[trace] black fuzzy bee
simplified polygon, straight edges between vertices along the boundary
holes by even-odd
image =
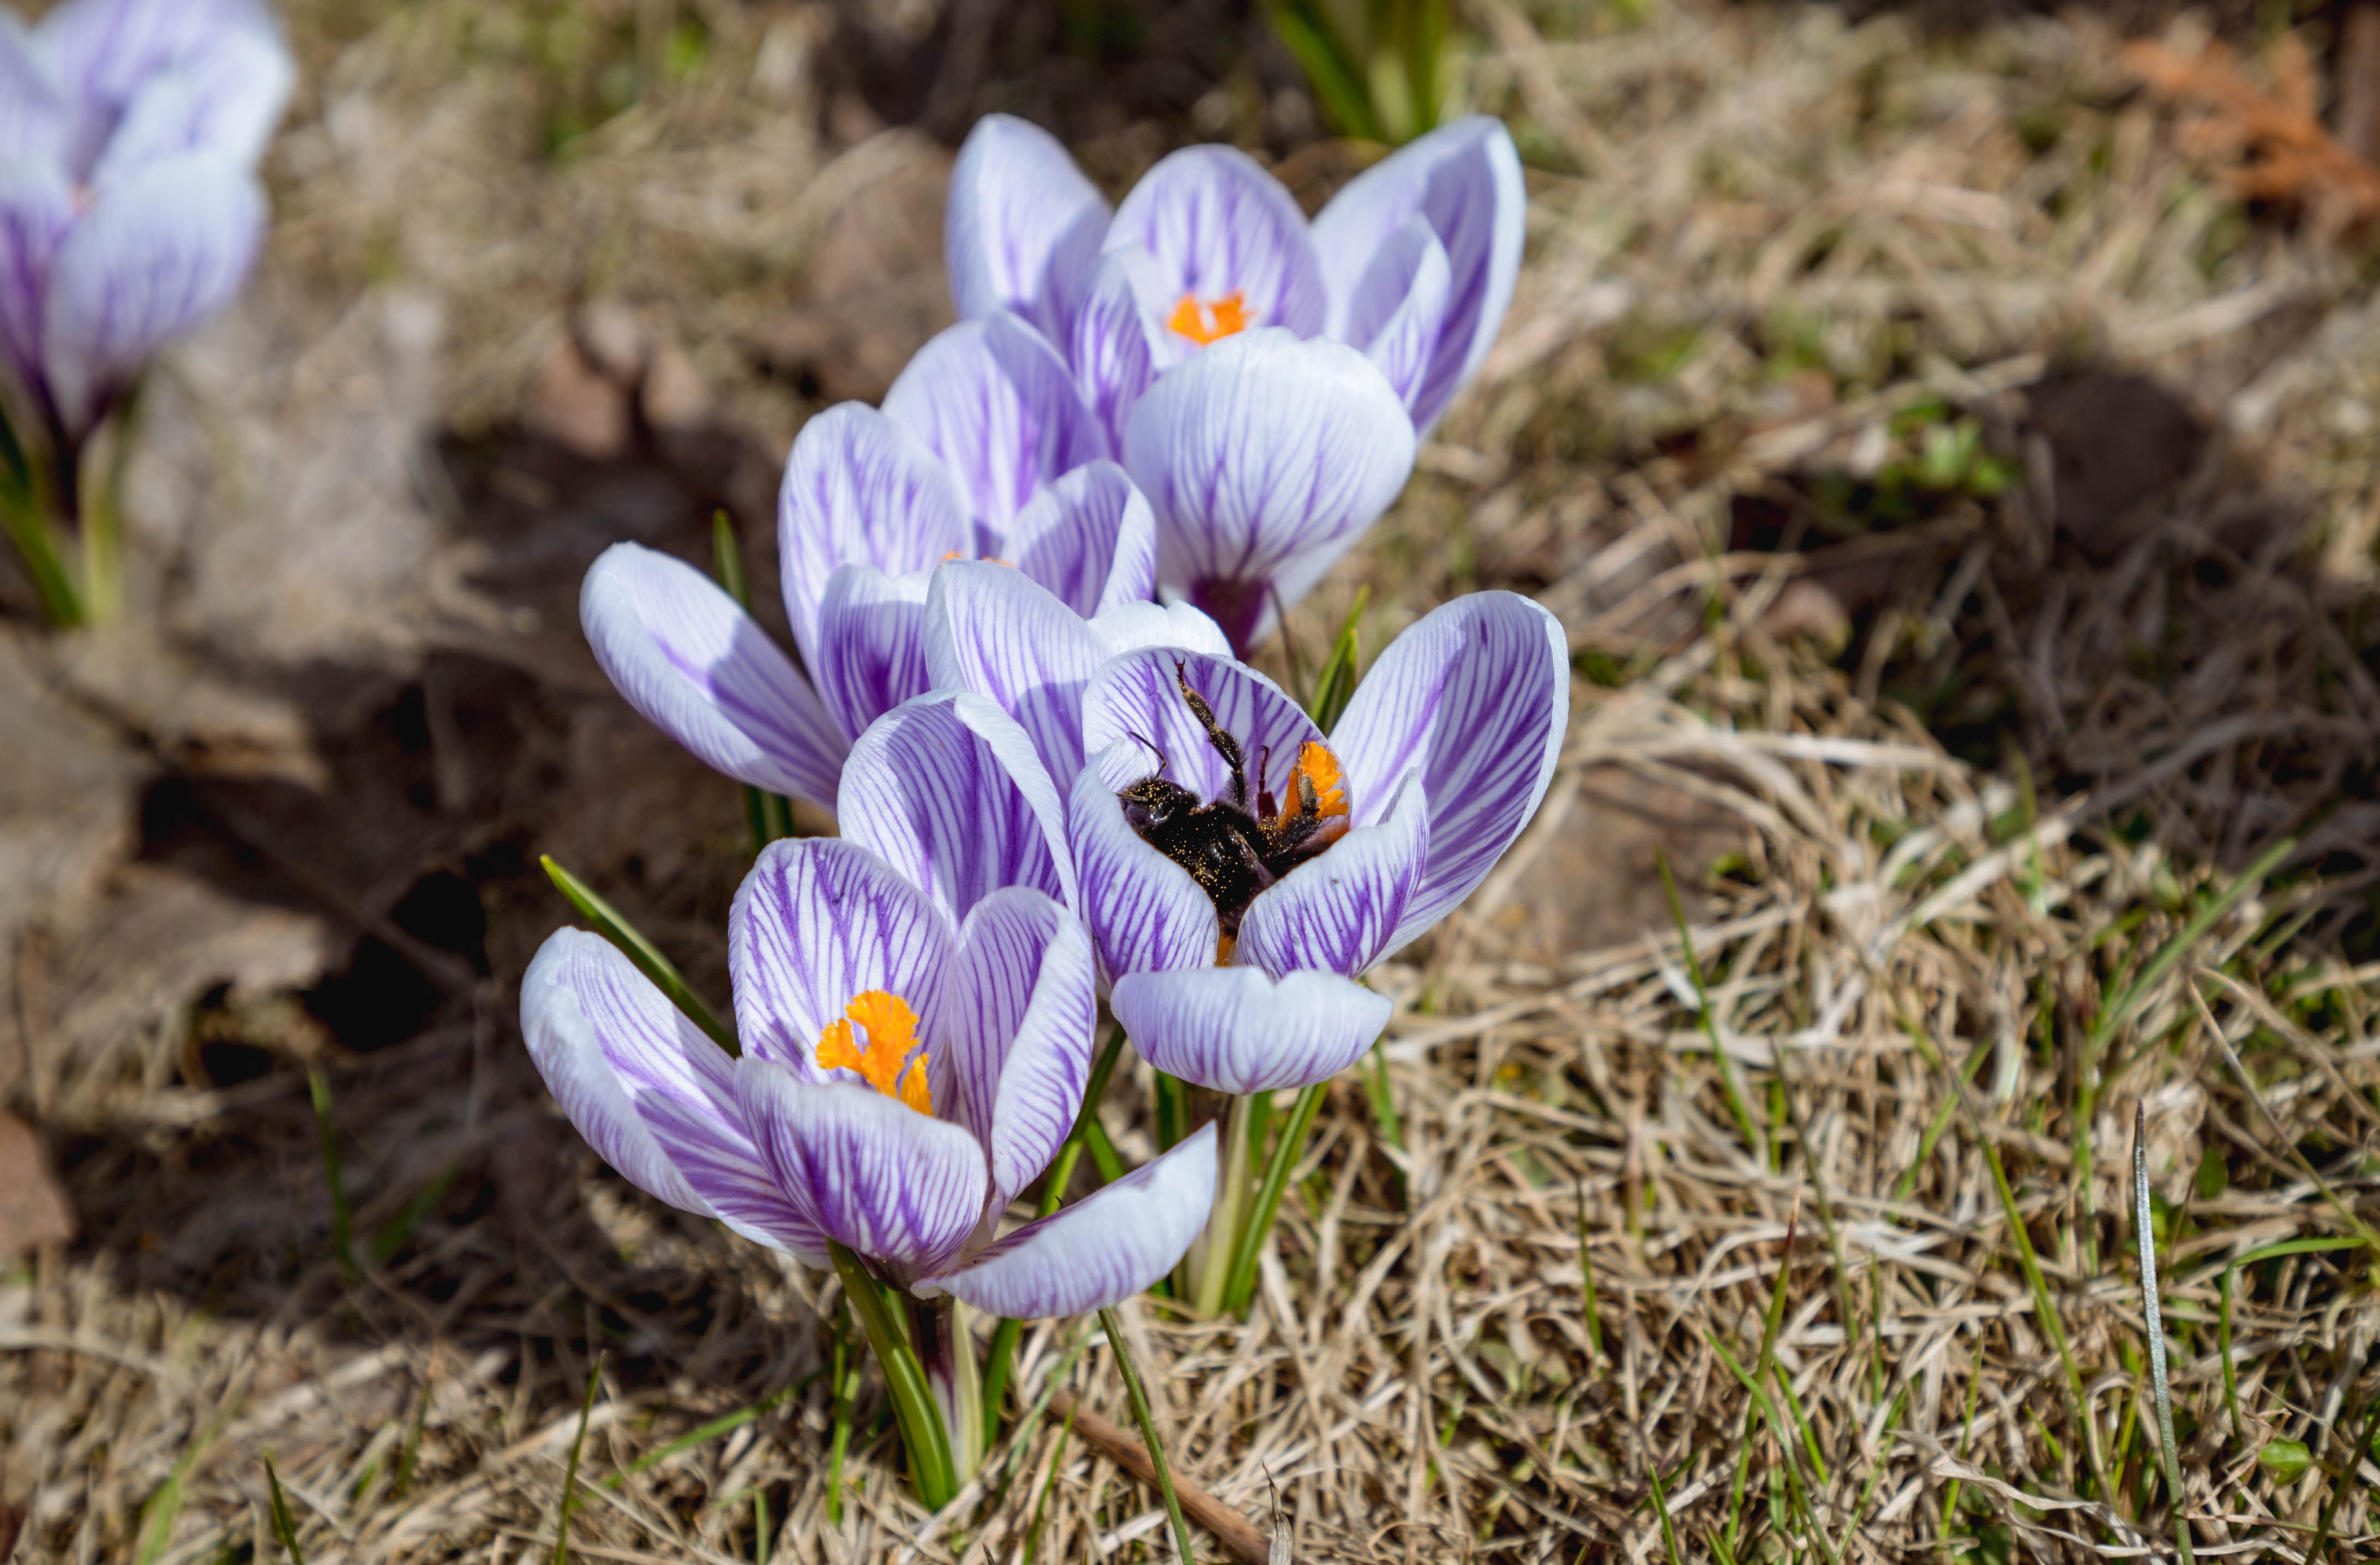
[[[1314,781],[1302,765],[1294,777],[1297,795],[1293,807],[1283,811],[1261,781],[1269,753],[1258,756],[1258,787],[1253,800],[1240,743],[1220,727],[1208,704],[1187,683],[1185,663],[1174,661],[1180,693],[1229,768],[1229,793],[1212,803],[1202,803],[1190,790],[1163,777],[1168,763],[1160,750],[1159,770],[1118,791],[1127,822],[1145,841],[1187,870],[1215,904],[1225,940],[1235,939],[1244,914],[1257,894],[1335,841],[1344,825],[1343,818],[1325,815]]]

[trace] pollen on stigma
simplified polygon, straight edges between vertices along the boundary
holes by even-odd
[[[1184,293],[1166,321],[1170,330],[1203,346],[1245,330],[1252,322],[1251,313],[1246,309],[1244,291],[1236,290],[1214,299],[1203,300],[1194,294]]]
[[[880,1093],[918,1112],[930,1115],[933,1110],[927,1077],[927,1055],[917,1038],[917,1016],[903,998],[884,990],[867,990],[847,1004],[844,1017],[831,1024],[821,1036],[816,1058],[821,1069],[852,1069]],[[865,1030],[867,1046],[863,1051],[855,1038],[853,1023]]]

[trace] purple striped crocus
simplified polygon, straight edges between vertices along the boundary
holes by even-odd
[[[0,9],[0,362],[49,434],[63,465],[122,396],[152,357],[228,302],[247,275],[263,231],[266,200],[252,171],[293,84],[293,65],[271,12],[258,0],[67,0],[30,28]]]
[[[1108,455],[1107,441],[1048,344],[1015,318],[965,321],[931,340],[897,379],[881,409],[847,402],[811,419],[795,440],[780,489],[779,541],[784,605],[806,675],[734,600],[692,565],[633,544],[614,545],[589,570],[581,595],[582,625],[601,666],[633,707],[715,770],[758,787],[831,806],[849,746],[878,717],[929,687],[922,630],[929,583],[945,561],[995,559],[1047,588],[1074,613],[1087,617],[1155,596],[1155,524],[1148,503]]]
[[[1525,195],[1516,150],[1500,120],[1473,115],[1411,142],[1352,181],[1309,223],[1288,190],[1245,152],[1220,145],[1186,147],[1158,162],[1112,212],[1053,136],[1019,118],[992,115],[972,130],[954,167],[944,231],[953,300],[963,318],[1013,311],[1065,350],[1087,394],[1119,436],[1131,404],[1159,373],[1250,327],[1281,327],[1301,338],[1329,337],[1358,347],[1383,369],[1419,430],[1431,427],[1493,344],[1512,295],[1524,239]]]
[[[603,939],[568,928],[551,937],[524,980],[522,1026],[533,1059],[567,1116],[607,1161],[648,1194],[821,1268],[839,1245],[880,1285],[913,1311],[909,1337],[936,1391],[942,1440],[963,1482],[982,1446],[968,1340],[943,1296],[1011,1318],[1076,1314],[1106,1306],[1145,1287],[1174,1265],[1206,1219],[1216,1182],[1215,1136],[1201,1136],[1085,1200],[999,1237],[1000,1216],[1052,1159],[1080,1110],[1091,1062],[1096,1005],[1091,942],[1070,908],[1075,889],[1056,795],[1021,729],[986,699],[943,693],[905,702],[865,732],[841,771],[841,839],[777,842],[765,849],[730,912],[729,955],[740,1058],[721,1051]],[[914,1462],[934,1431],[908,1426]]]
[[[1050,135],[1012,116],[990,115],[971,134],[954,170],[945,230],[953,299],[963,317],[1026,321],[1060,348],[1123,462],[1157,510],[1160,584],[1210,613],[1243,652],[1263,637],[1278,611],[1301,598],[1395,497],[1410,470],[1415,433],[1429,429],[1488,353],[1511,299],[1524,237],[1525,197],[1516,153],[1500,121],[1475,115],[1414,141],[1354,180],[1309,224],[1286,188],[1244,153],[1222,146],[1188,147],[1158,163],[1113,212]]]

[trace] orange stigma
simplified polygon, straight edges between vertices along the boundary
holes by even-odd
[[[1195,294],[1184,294],[1166,322],[1171,330],[1204,346],[1245,330],[1251,323],[1243,291],[1235,290],[1218,298],[1202,302]]]
[[[820,1068],[855,1070],[879,1092],[929,1116],[933,1111],[926,1074],[927,1057],[917,1037],[917,1017],[903,998],[886,991],[870,989],[850,1001],[844,1017],[831,1024],[822,1034],[816,1058]],[[864,1052],[854,1040],[854,1022],[866,1031],[867,1046]]]

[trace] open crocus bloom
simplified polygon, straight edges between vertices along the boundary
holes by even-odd
[[[600,937],[565,928],[548,940],[523,984],[523,1030],[539,1069],[572,1122],[622,1174],[652,1195],[822,1267],[831,1239],[862,1256],[880,1278],[922,1299],[946,1292],[993,1314],[1024,1318],[1096,1310],[1147,1286],[1176,1263],[1206,1219],[1215,1190],[1215,1136],[1207,1133],[1081,1202],[997,1239],[999,1215],[1053,1158],[1079,1110],[1090,1065],[1096,1006],[1090,941],[1068,905],[1053,793],[1014,725],[976,698],[940,696],[907,704],[867,733],[844,768],[844,839],[774,843],[760,856],[730,913],[730,963],[742,1057],[729,1059]]]
[[[1328,738],[1287,696],[1256,671],[1221,658],[1145,649],[1113,658],[1091,678],[1082,707],[1087,761],[1073,785],[1068,814],[1083,904],[1115,1013],[1150,1064],[1191,1082],[1238,1095],[1324,1081],[1359,1057],[1385,1024],[1391,1003],[1353,980],[1434,925],[1474,890],[1533,815],[1550,777],[1568,717],[1567,641],[1550,613],[1519,595],[1492,591],[1460,599],[1429,613],[1384,651]]]
[[[1050,134],[1014,116],[991,115],[972,131],[954,168],[946,220],[946,258],[957,309],[970,319],[1004,309],[1030,321],[1064,350],[1089,399],[1119,433],[1132,404],[1166,368],[1250,327],[1281,327],[1300,337],[1329,336],[1360,348],[1386,371],[1418,430],[1430,427],[1488,351],[1509,304],[1524,240],[1525,196],[1517,154],[1500,121],[1474,115],[1418,139],[1354,179],[1309,224],[1287,189],[1245,154],[1222,145],[1184,148],[1156,164],[1113,212]]]
[[[921,350],[879,409],[846,402],[809,420],[795,443],[781,488],[779,538],[784,603],[807,677],[734,599],[689,564],[632,544],[614,545],[591,567],[581,593],[582,625],[601,666],[633,707],[714,769],[757,787],[831,805],[849,744],[880,716],[929,686],[922,633],[929,582],[944,562],[992,558],[1046,588],[1075,616],[1093,616],[1155,596],[1156,534],[1149,506],[1120,467],[1104,458],[1105,441],[1046,344],[1018,321],[1003,315],[954,327]]]
[[[0,359],[65,451],[71,451],[115,404],[155,352],[229,302],[249,268],[264,225],[265,200],[251,169],[279,116],[293,79],[293,66],[272,16],[258,0],[67,0],[30,29],[0,10]]]

